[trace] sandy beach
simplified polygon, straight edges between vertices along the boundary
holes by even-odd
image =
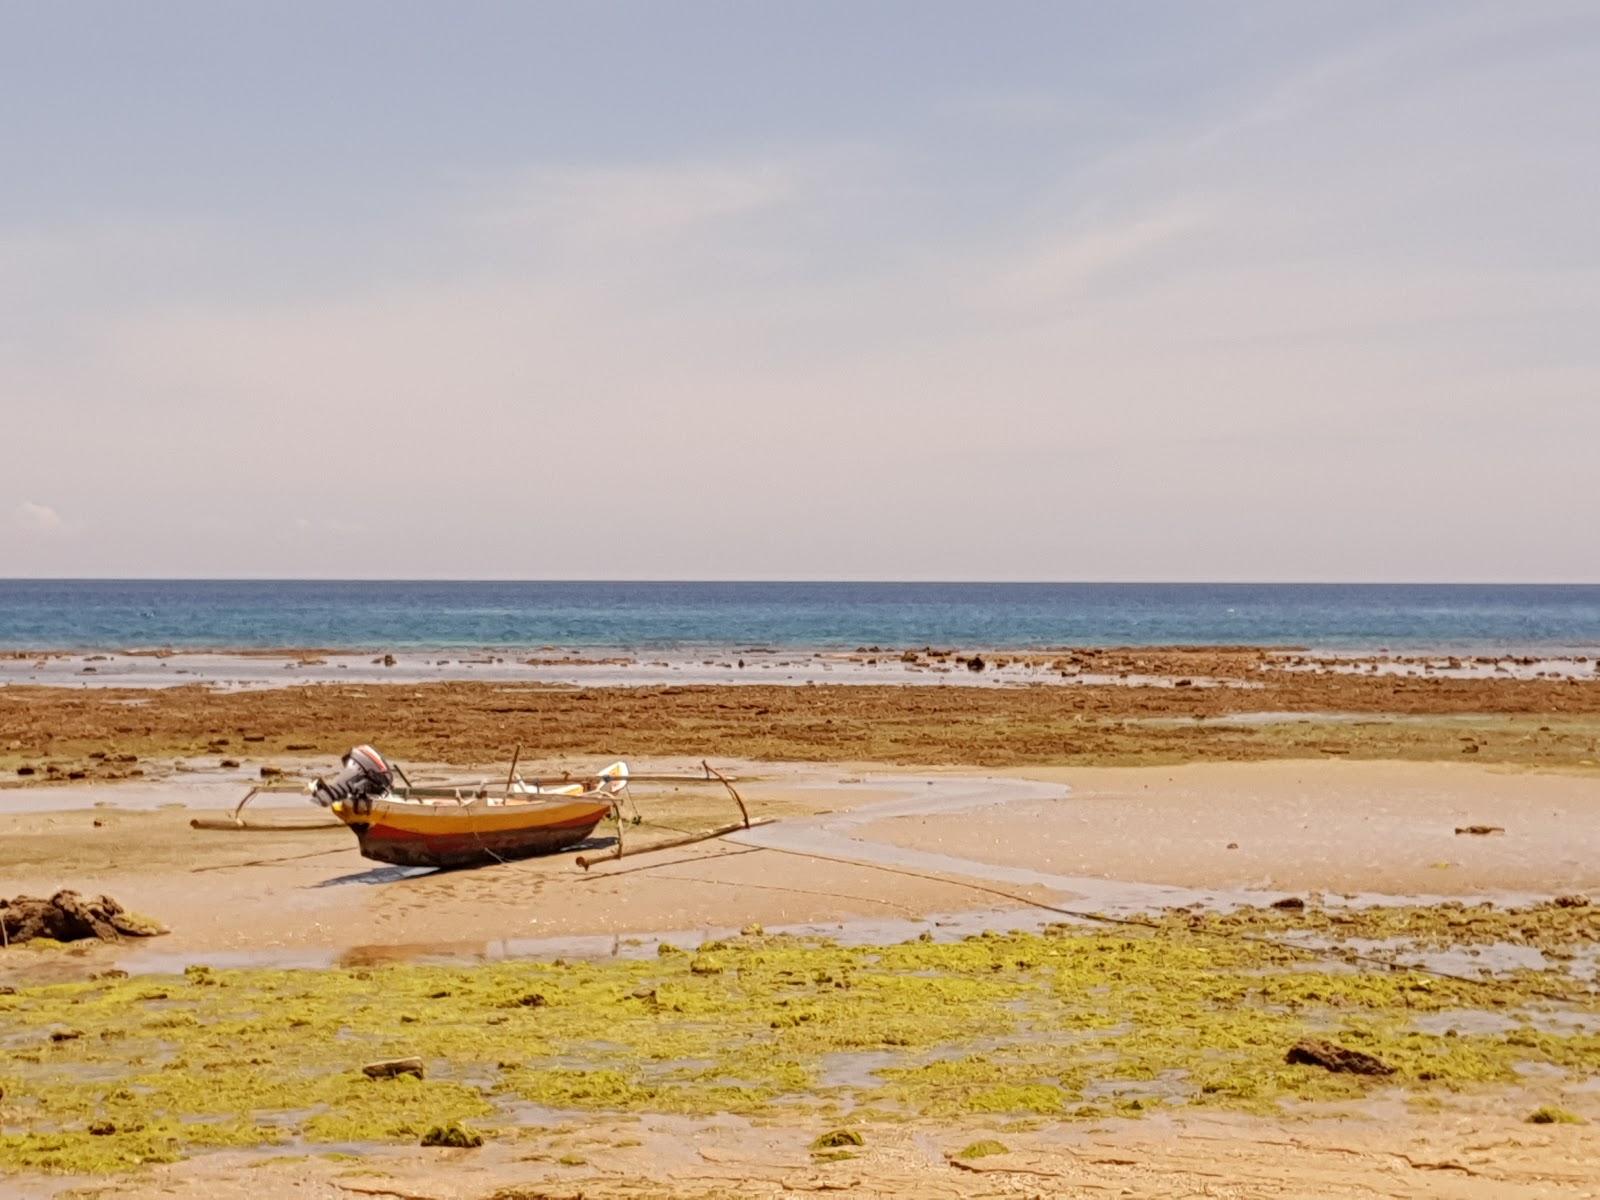
[[[1260,659],[1208,652],[1208,669],[1252,686],[633,688],[578,692],[473,682],[236,690],[2,689],[8,774],[0,796],[0,872],[7,894],[104,893],[168,926],[165,936],[0,952],[0,1034],[22,1057],[0,1075],[0,1142],[17,1196],[401,1195],[433,1199],[602,1196],[1126,1194],[1500,1196],[1580,1195],[1600,1185],[1592,1122],[1600,1119],[1589,1046],[1600,1024],[1587,893],[1600,889],[1600,772],[1592,762],[1596,684],[1560,678],[1404,678],[1341,670],[1260,669]],[[724,759],[758,828],[653,853],[651,842],[727,822],[735,809],[718,785],[640,785],[624,858],[579,868],[575,852],[457,872],[397,868],[361,859],[346,829],[270,829],[317,812],[296,795],[262,795],[251,832],[192,829],[191,819],[228,810],[268,770],[306,778],[380,723],[421,775],[494,776],[496,746],[516,742],[545,769],[583,771],[630,743],[637,771],[692,773],[689,747],[748,748]],[[1286,1042],[1326,1029],[1408,1064],[1396,1076],[1355,1086],[1281,1068]],[[164,1096],[181,1078],[137,1063],[209,1061],[219,1080],[266,1071],[239,1108],[172,1091],[168,1118],[86,1081],[121,1079]],[[375,1098],[340,1080],[383,1053],[421,1053],[430,1081],[394,1101],[411,1121],[357,1115]],[[1091,1054],[1059,1002],[1120,978],[1133,1040]],[[783,979],[851,979],[850,1005],[810,999],[816,1037],[790,1037]],[[339,1043],[303,1112],[273,1098],[322,1028]],[[562,1008],[565,1035],[504,1025],[502,989],[530,986]],[[1231,1025],[1244,981],[1281,974],[1280,987],[1322,996],[1264,1007],[1251,1036]],[[416,1120],[480,1127],[489,1141],[474,1151],[407,1148]],[[98,1111],[138,1132],[85,1138],[68,1114]],[[243,1066],[223,1030],[239,1027],[275,1066]],[[66,1022],[101,1036],[32,1046]],[[337,998],[380,985],[400,1008]],[[727,1043],[711,1042],[701,1013],[723,1012]],[[1105,953],[1132,957],[1110,977],[1089,966]],[[584,849],[609,853],[616,830],[603,824]],[[930,987],[963,1015],[933,1020]],[[832,1128],[851,1133],[841,1151],[813,1145]],[[259,1024],[263,1004],[306,1016]],[[351,1026],[338,1014],[348,1003],[372,1015]],[[367,1133],[334,1132],[341,1109]]]
[[[740,785],[753,816],[780,819],[774,827],[579,870],[570,853],[459,872],[428,872],[367,862],[346,830],[220,832],[191,829],[195,814],[220,812],[234,785],[193,786],[164,809],[113,808],[96,789],[98,807],[54,810],[72,791],[13,791],[4,818],[0,871],[13,891],[45,895],[59,887],[105,892],[174,926],[171,936],[144,944],[88,947],[84,970],[160,962],[303,963],[406,953],[465,958],[538,952],[541,939],[579,939],[613,954],[612,939],[697,940],[749,924],[822,930],[856,921],[923,921],[969,911],[1023,908],[973,887],[1009,887],[1052,904],[1108,910],[1321,892],[1363,897],[1533,898],[1600,888],[1600,778],[1458,765],[1334,761],[1142,768],[1031,769],[997,777],[947,770],[912,775],[777,764],[741,764]],[[634,852],[680,828],[709,827],[737,813],[717,788],[638,793],[649,824],[629,830]],[[302,811],[278,797],[264,819]],[[37,796],[53,805],[45,811],[17,811]],[[1455,833],[1474,825],[1498,829],[1488,836]],[[600,852],[613,842],[602,828],[592,841]]]

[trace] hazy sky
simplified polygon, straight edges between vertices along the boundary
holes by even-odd
[[[714,578],[1600,580],[1600,6],[1593,3],[866,3],[10,3],[0,6],[0,574]]]

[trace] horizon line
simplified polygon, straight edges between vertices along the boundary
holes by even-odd
[[[379,576],[165,575],[133,576],[97,575],[65,576],[0,576],[0,584],[23,583],[233,583],[444,584],[809,585],[950,586],[1225,587],[1491,587],[1600,588],[1600,580],[1515,580],[1319,579],[973,579],[837,577],[833,578],[794,578],[772,577],[718,578],[669,577],[649,578],[596,577],[430,576],[396,577]]]

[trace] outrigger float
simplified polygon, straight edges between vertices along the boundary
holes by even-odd
[[[720,782],[739,806],[741,822],[640,847],[656,850],[719,836],[765,822],[752,820],[730,778],[703,762],[704,775],[668,774],[634,775],[620,760],[592,776],[523,779],[516,770],[520,747],[501,786],[484,782],[413,784],[400,767],[366,744],[349,750],[337,775],[297,785],[265,785],[252,788],[227,819],[193,820],[195,828],[229,829],[333,826],[333,821],[256,826],[247,824],[241,812],[256,794],[301,790],[355,834],[361,855],[372,860],[404,866],[461,867],[520,859],[569,849],[585,841],[608,815],[616,819],[616,846],[608,853],[576,859],[580,867],[624,855],[622,802],[630,782]]]

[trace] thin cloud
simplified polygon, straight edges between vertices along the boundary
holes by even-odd
[[[1075,297],[1112,270],[1138,262],[1170,244],[1199,230],[1204,222],[1197,210],[1172,210],[1136,219],[1062,230],[1048,234],[1003,262],[980,284],[976,295],[981,304],[1010,309],[1025,309]]]
[[[485,207],[479,218],[490,227],[519,229],[583,243],[638,240],[674,235],[699,226],[736,219],[778,207],[794,199],[802,188],[802,173],[795,165],[776,160],[741,163],[699,163],[543,169],[527,173],[515,186]]]
[[[14,511],[16,521],[23,529],[31,532],[48,534],[58,532],[65,528],[65,523],[59,512],[53,507],[30,500],[23,500]]]

